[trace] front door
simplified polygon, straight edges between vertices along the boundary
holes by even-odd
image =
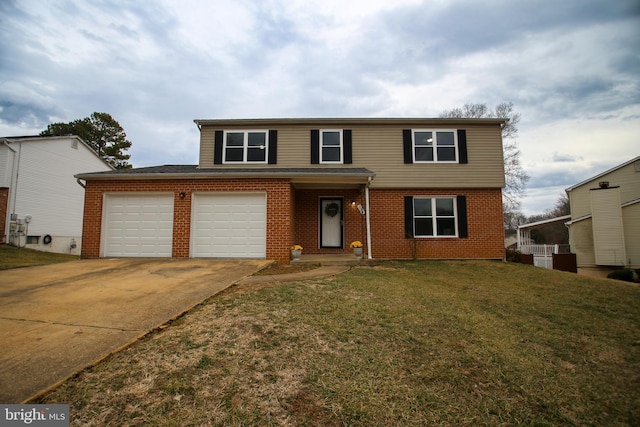
[[[343,200],[338,198],[322,198],[320,201],[320,230],[321,242],[320,246],[323,248],[343,248]]]

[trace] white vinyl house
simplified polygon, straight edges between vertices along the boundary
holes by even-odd
[[[114,169],[101,159],[83,140],[76,136],[49,137],[32,136],[0,138],[0,242],[50,252],[81,254],[84,199],[84,189],[81,182],[77,181],[74,175],[79,173],[107,171]]]

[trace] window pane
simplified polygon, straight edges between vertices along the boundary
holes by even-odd
[[[266,137],[265,133],[260,132],[262,133],[249,133],[248,136],[248,145],[251,146],[265,146],[266,144]]]
[[[241,148],[227,148],[225,151],[225,161],[230,162],[242,162],[243,160],[243,149]]]
[[[440,236],[455,236],[455,220],[452,218],[437,218],[436,223],[437,221],[437,234]]]
[[[244,133],[227,133],[227,146],[243,146],[244,137]]]
[[[454,212],[453,199],[447,199],[436,199],[436,216],[454,216]]]
[[[414,136],[415,145],[420,145],[424,146],[433,144],[433,139],[432,132],[416,132],[415,131]]]
[[[414,216],[432,216],[431,199],[425,198],[414,198]]]
[[[340,147],[323,147],[322,150],[322,161],[325,162],[339,162],[340,160]]]
[[[247,149],[247,161],[256,162],[261,162],[265,161],[265,156],[266,150],[264,149],[259,148],[255,147],[251,147]]]
[[[453,132],[437,132],[437,145],[440,146],[446,145],[447,146],[453,146],[455,145],[454,140],[454,136]]]
[[[414,221],[414,230],[415,236],[433,236],[433,223],[431,218],[425,219],[427,218],[416,218]]]
[[[433,161],[433,148],[421,147],[416,147],[415,150],[415,161]]]
[[[455,161],[456,159],[455,152],[455,148],[453,147],[438,147],[437,150],[438,157],[438,161]]]
[[[322,133],[323,137],[323,146],[339,146],[340,144],[340,132],[324,132]]]

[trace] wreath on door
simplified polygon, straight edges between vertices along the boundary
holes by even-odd
[[[334,217],[338,214],[340,209],[339,204],[333,202],[326,205],[325,210],[325,214],[330,217]]]

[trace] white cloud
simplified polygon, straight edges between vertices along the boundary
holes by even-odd
[[[640,9],[635,0],[622,0],[612,3],[605,0],[516,2],[493,0],[483,3],[466,0],[447,1],[327,0],[222,0],[214,2],[160,0],[156,2],[42,2],[30,0],[0,4],[4,19],[0,31],[3,42],[0,58],[0,135],[37,134],[53,121],[70,121],[100,110],[112,114],[123,126],[133,143],[132,161],[135,166],[197,162],[199,137],[192,119],[228,117],[391,116],[437,116],[440,112],[472,101],[493,105],[511,100],[522,117],[519,138],[523,164],[531,177],[531,187],[523,204],[526,213],[540,213],[556,204],[555,188],[563,188],[637,156],[637,136],[640,132],[640,59],[636,51],[640,41]]]

